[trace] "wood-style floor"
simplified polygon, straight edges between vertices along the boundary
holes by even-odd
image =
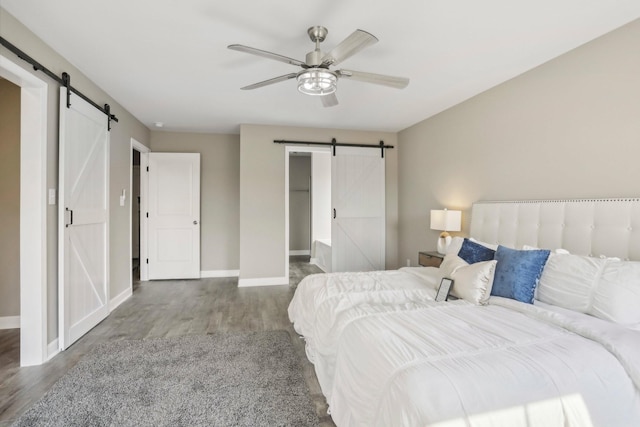
[[[287,307],[293,295],[293,286],[238,288],[236,278],[175,281],[135,282],[133,296],[111,313],[111,315],[68,349],[41,366],[19,368],[19,330],[0,330],[0,426],[7,426],[34,403],[96,343],[115,340],[140,339],[209,333],[221,331],[254,331],[283,329],[290,332],[322,427],[335,426],[326,412],[326,402],[320,390],[312,365],[307,361],[304,350],[304,341],[297,336],[288,320]],[[302,260],[292,258],[291,269],[291,283],[294,287],[306,274],[320,271],[311,267]]]

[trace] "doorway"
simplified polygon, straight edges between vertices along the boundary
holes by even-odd
[[[47,165],[46,161],[47,143],[47,83],[0,54],[0,76],[20,87],[20,261],[20,366],[28,366],[42,364],[57,352],[57,342],[48,347],[47,327],[48,323],[47,264],[47,200],[53,205],[56,201],[55,191],[48,200],[46,186],[47,180]]]
[[[290,231],[289,236],[289,256],[302,256],[309,257],[311,253],[311,228],[312,222],[311,213],[312,201],[311,184],[312,180],[311,173],[311,165],[312,153],[306,152],[291,152],[289,162],[289,212],[290,222],[289,227]]]
[[[299,147],[285,146],[285,245],[286,257],[285,274],[290,277],[290,257],[303,256],[307,262],[319,266],[322,271],[329,272],[331,267],[324,262],[318,263],[316,248],[318,241],[331,242],[331,156],[329,148],[321,147]],[[300,263],[300,259],[292,258],[294,262]],[[327,260],[325,255],[322,260]]]
[[[131,226],[130,235],[130,248],[131,254],[130,259],[131,265],[130,288],[133,292],[133,287],[137,280],[144,281],[148,280],[148,271],[146,262],[147,256],[147,228],[145,218],[145,214],[147,211],[147,190],[148,181],[146,172],[148,165],[148,156],[150,149],[143,144],[131,137],[130,182],[131,207],[130,216],[130,222]]]
[[[130,200],[131,208],[131,245],[132,281],[135,287],[135,283],[139,281],[140,275],[140,188],[140,152],[134,149],[132,151],[132,164]]]

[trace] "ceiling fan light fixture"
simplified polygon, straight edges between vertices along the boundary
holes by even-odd
[[[309,68],[299,73],[297,77],[298,85],[298,90],[302,93],[314,96],[324,96],[336,92],[337,88],[337,75],[333,71],[322,68]]]

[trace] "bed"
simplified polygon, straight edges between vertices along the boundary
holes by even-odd
[[[470,239],[455,238],[441,267],[407,268],[385,272],[319,274],[306,277],[298,287],[289,307],[289,316],[297,332],[305,338],[307,355],[314,367],[334,421],[339,426],[615,426],[640,426],[640,261],[640,199],[609,199],[475,203],[472,209]],[[434,302],[436,290],[442,277],[454,277],[454,301]],[[547,257],[535,267],[540,270],[533,287],[514,290],[512,283],[531,283],[530,274],[519,265],[536,257]],[[459,256],[477,256],[486,249],[494,251],[492,258],[469,263]]]

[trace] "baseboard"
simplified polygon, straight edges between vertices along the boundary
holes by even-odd
[[[109,303],[109,312],[112,312],[114,310],[125,301],[132,295],[132,290],[131,288],[127,288],[115,297],[110,300]]]
[[[200,273],[200,277],[203,278],[217,278],[234,277],[238,277],[239,275],[239,270],[214,270],[210,271],[201,271]]]
[[[59,346],[59,342],[58,338],[57,338],[48,344],[47,349],[47,361],[50,360],[60,352]]]
[[[310,250],[290,250],[289,252],[289,256],[306,256],[310,255]]]
[[[257,278],[243,279],[239,279],[238,283],[238,287],[245,287],[268,286],[285,285],[289,285],[289,277],[272,277],[270,278]]]
[[[5,317],[0,317],[0,329],[15,329],[20,328],[20,316],[3,316]]]
[[[325,265],[319,263],[317,258],[311,258],[309,262],[311,264],[315,265],[323,271],[323,272],[328,273],[326,266],[323,266]]]

